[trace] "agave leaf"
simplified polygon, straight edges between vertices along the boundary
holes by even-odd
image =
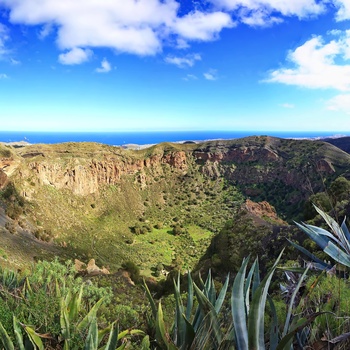
[[[147,334],[143,339],[141,343],[141,346],[140,350],[150,350],[150,342],[149,337]]]
[[[26,277],[25,282],[25,289],[27,293],[31,293],[32,295],[33,291],[30,284],[28,277]]]
[[[229,281],[229,273],[226,278],[226,280],[223,287],[221,289],[217,299],[215,303],[215,310],[217,314],[220,312],[222,306],[227,292]]]
[[[180,345],[184,344],[185,339],[186,327],[185,321],[183,317],[184,308],[183,305],[180,292],[180,278],[178,278],[177,284],[174,280],[174,290],[176,306],[175,313],[175,318],[174,333],[175,337],[174,338],[174,343],[178,346],[182,346]]]
[[[36,348],[36,347],[40,350],[44,350],[44,347],[41,339],[35,331],[31,327],[27,326],[25,326],[24,329],[26,332],[30,340],[34,347],[35,350]]]
[[[282,335],[282,337],[286,335],[288,331],[290,325],[290,321],[294,304],[295,299],[298,292],[302,283],[306,276],[310,266],[308,265],[301,277],[300,277],[298,282],[294,290],[288,307],[288,311],[286,317],[284,328]]]
[[[346,224],[346,217],[345,217],[341,225],[341,227],[347,240],[349,243],[350,245],[350,232]]]
[[[129,329],[119,333],[118,336],[118,340],[119,340],[123,338],[128,335],[134,335],[141,336],[145,336],[145,332],[141,330],[137,329],[133,329],[129,330]]]
[[[89,324],[93,321],[94,318],[96,318],[96,315],[99,308],[103,302],[105,298],[101,298],[91,309],[87,315],[81,320],[77,326],[77,331],[82,331],[87,328]]]
[[[199,280],[199,284],[200,288],[204,289],[202,288],[204,288],[204,284],[200,271],[199,273],[199,277],[198,275]]]
[[[70,324],[68,314],[66,307],[65,301],[62,297],[61,299],[61,303],[60,320],[61,332],[64,338],[64,339],[69,340],[70,338]]]
[[[185,315],[183,315],[183,317],[185,321],[186,326],[185,341],[182,347],[180,348],[185,349],[187,349],[191,347],[191,343],[192,344],[195,337],[195,332],[190,322],[186,319]]]
[[[272,317],[271,321],[270,336],[270,349],[272,350],[276,349],[278,342],[279,339],[278,334],[278,321],[277,314],[276,310],[275,305],[271,297],[268,294],[267,299],[268,301],[270,306]]]
[[[98,344],[98,332],[97,319],[95,318],[93,318],[90,324],[87,337],[89,339],[88,344],[88,348],[86,344],[85,348],[86,350],[95,349],[97,350]]]
[[[287,239],[289,242],[291,244],[300,251],[306,255],[311,259],[317,263],[322,265],[323,266],[328,269],[332,268],[332,266],[328,264],[321,260],[306,249],[299,245],[288,239]]]
[[[57,279],[56,277],[55,281],[55,285],[56,297],[60,298],[62,297],[61,292],[61,291],[58,280]]]
[[[345,226],[346,230],[348,231],[345,224],[344,221],[342,227],[339,226],[337,222],[331,217],[320,209],[314,205],[314,206],[316,210],[324,219],[328,225],[332,230],[334,236],[338,238],[338,242],[337,243],[342,246],[344,250],[348,253],[350,253],[350,248],[349,235],[347,236],[343,230],[344,229],[341,228]]]
[[[320,235],[312,230],[304,224],[294,223],[309,236],[323,251],[327,245],[329,241],[330,240],[326,239],[323,235]]]
[[[342,228],[337,225],[336,229],[333,230],[333,234],[324,229],[316,226],[310,225],[306,225],[315,232],[321,235],[323,235],[330,238],[333,243],[335,243],[348,253],[350,253],[350,246],[349,242],[346,237],[344,232],[343,232]]]
[[[288,347],[295,334],[299,332],[314,321],[317,316],[328,313],[329,314],[333,314],[330,312],[316,312],[306,318],[302,318],[298,319],[293,329],[281,339],[276,349],[277,350],[290,350],[290,346]]]
[[[196,309],[195,315],[192,322],[193,328],[195,331],[196,333],[202,321],[204,316],[202,312],[201,311],[199,304]]]
[[[210,324],[212,328],[214,333],[212,338],[216,340],[217,344],[220,344],[223,337],[222,334],[219,323],[219,320],[216,312],[214,307],[209,300],[204,294],[196,285],[194,282],[194,291],[198,301],[200,307],[203,314],[210,319]]]
[[[207,278],[205,283],[204,286],[203,292],[205,296],[209,299],[211,287],[212,281],[211,273],[211,269],[209,269]]]
[[[202,321],[204,316],[201,311],[199,304],[196,309],[194,317],[192,321],[193,328],[196,333]],[[200,273],[199,271],[199,283],[200,287],[204,290],[204,286],[205,286]]]
[[[247,265],[249,261],[249,258],[245,258],[242,263],[241,267],[236,276],[234,280],[231,297],[231,308],[234,327],[236,336],[237,348],[241,350],[244,350],[248,349],[248,333],[246,321],[245,299],[244,294],[244,283]]]
[[[323,211],[317,207],[318,206],[313,205],[315,209],[321,216],[326,222],[331,229],[335,234],[336,232],[339,227],[338,223],[331,217]]]
[[[13,350],[15,349],[14,346],[13,342],[12,342],[10,337],[3,326],[1,322],[0,323],[0,338],[4,347],[5,347],[5,350]]]
[[[143,280],[143,286],[146,292],[146,295],[149,301],[151,306],[152,314],[155,320],[157,317],[157,308],[153,298],[146,283],[145,284],[145,280]]]
[[[21,350],[25,350],[24,344],[23,341],[23,337],[22,333],[21,328],[19,325],[19,323],[16,318],[17,317],[13,316],[13,325],[14,333],[17,343],[19,349]]]
[[[329,241],[327,246],[324,248],[324,252],[334,259],[336,261],[346,266],[350,267],[350,255],[346,253],[334,244],[333,242]]]
[[[256,258],[249,271],[246,280],[244,288],[245,302],[246,314],[250,313],[249,312],[250,302],[250,292],[251,284],[253,276],[257,276],[257,278],[255,282],[256,285],[255,285],[252,293],[253,295],[257,287],[260,283],[260,280],[259,271],[256,270],[256,266],[258,263],[258,258]]]
[[[87,336],[84,348],[84,350],[97,350],[97,347],[95,347],[93,336],[91,334]]]
[[[190,273],[188,270],[188,286],[187,299],[186,316],[187,320],[189,320],[191,316],[193,305],[193,281]]]
[[[336,236],[328,231],[324,229],[321,227],[316,226],[307,224],[304,223],[303,225],[307,227],[311,230],[312,230],[316,233],[320,235],[322,235],[330,238],[335,241],[339,242],[341,245],[341,243],[338,236]],[[338,227],[339,229],[339,226]]]
[[[250,307],[250,311],[248,317],[248,340],[250,349],[265,349],[264,338],[264,317],[266,301],[268,290],[273,274],[282,255],[284,250],[282,251],[276,260],[273,266],[267,274],[257,289],[253,296],[252,302]]]
[[[256,263],[252,265],[254,266],[254,271],[252,285],[252,295],[254,295],[254,294],[261,282],[259,269],[259,265],[258,258],[256,258]]]
[[[113,327],[115,322],[112,323],[112,324],[102,329],[98,330],[98,344],[100,344],[106,334],[109,333],[111,334],[112,330],[112,326]],[[103,348],[104,350],[104,347]]]
[[[63,350],[69,350],[70,348],[69,343],[69,339],[65,340],[63,348]]]
[[[80,289],[78,293],[76,293],[70,301],[68,305],[69,313],[69,319],[70,321],[74,321],[77,317],[80,309],[82,297],[84,286],[84,284],[82,284]]]
[[[164,320],[163,319],[163,314],[162,310],[161,303],[159,303],[158,308],[156,323],[156,337],[157,341],[166,346],[167,350],[177,350],[177,348],[171,342],[166,333]]]

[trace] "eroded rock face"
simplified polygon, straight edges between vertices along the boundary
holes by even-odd
[[[277,224],[286,225],[286,224],[283,220],[278,217],[275,209],[271,204],[266,201],[263,201],[258,203],[254,202],[249,199],[248,198],[242,207],[250,213],[262,219],[266,220],[270,220]]]
[[[255,147],[248,147],[244,146],[242,147],[225,150],[221,152],[214,152],[216,153],[208,152],[194,152],[195,158],[199,160],[206,161],[208,160],[212,162],[235,162],[237,163],[250,161],[251,162],[259,160],[260,161],[275,161],[279,158],[277,154],[273,151],[267,148]]]
[[[179,152],[167,154],[163,156],[157,155],[144,159],[121,158],[113,157],[106,157],[103,161],[93,159],[89,160],[76,158],[70,161],[66,164],[48,162],[45,160],[30,162],[28,165],[28,170],[35,174],[40,184],[49,185],[53,186],[58,189],[69,189],[75,194],[84,196],[89,194],[96,193],[102,185],[116,185],[124,175],[133,175],[137,174],[137,180],[143,188],[147,186],[147,177],[144,170],[150,171],[156,174],[162,173],[161,164],[167,164],[177,170],[184,171],[187,169],[187,160],[185,152]]]
[[[278,139],[266,137],[256,137],[238,142],[218,142],[199,144],[184,150],[179,147],[167,149],[161,147],[140,154],[95,147],[94,151],[87,147],[82,151],[77,143],[68,150],[47,146],[41,153],[35,149],[29,148],[20,155],[25,166],[21,166],[17,173],[23,179],[28,179],[35,184],[52,186],[58,189],[66,189],[77,195],[85,196],[99,192],[101,186],[119,184],[123,176],[131,176],[138,189],[143,190],[151,183],[155,177],[165,175],[165,169],[171,168],[180,176],[190,169],[201,172],[212,179],[223,177],[235,184],[242,185],[246,195],[257,195],[262,191],[253,184],[272,184],[276,182],[292,187],[305,190],[308,171],[315,172],[315,166],[320,173],[331,174],[335,172],[334,164],[337,160],[329,160],[321,155],[315,156],[309,152],[306,156],[299,148],[297,155],[297,161],[294,161],[294,153],[289,151],[295,147],[291,142],[297,143],[297,141],[285,141],[283,146]],[[29,199],[34,196],[35,187],[27,187],[25,191]],[[13,164],[6,164],[6,169],[14,168]],[[3,175],[2,184],[6,180]],[[314,152],[318,150],[309,148]],[[6,170],[5,173],[10,176]]]
[[[6,174],[1,170],[0,171],[0,189],[4,188],[6,185],[8,181],[8,178]]]

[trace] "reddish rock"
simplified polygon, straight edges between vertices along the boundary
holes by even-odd
[[[258,203],[254,202],[249,199],[248,198],[244,204],[243,203],[243,208],[247,210],[250,213],[262,219],[267,220],[265,219],[270,220],[277,224],[286,225],[288,224],[278,217],[275,208],[266,201],[263,201]]]

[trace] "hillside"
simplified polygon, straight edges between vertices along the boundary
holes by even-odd
[[[255,136],[236,140],[181,144],[164,143],[138,151],[91,143],[69,143],[53,145],[29,145],[21,147],[0,146],[0,184],[3,205],[8,215],[13,218],[0,221],[3,230],[12,231],[16,235],[30,234],[61,252],[40,249],[32,255],[38,258],[47,254],[62,254],[85,261],[94,257],[98,264],[117,269],[124,261],[132,260],[147,274],[151,274],[159,263],[169,267],[193,268],[208,247],[212,236],[221,230],[225,223],[237,213],[247,198],[255,202],[267,201],[275,207],[278,216],[288,222],[299,219],[303,212],[305,201],[314,193],[325,190],[323,186],[348,171],[350,164],[350,155],[330,144],[319,141],[278,139],[266,136]],[[16,256],[9,256],[8,260],[16,261]]]
[[[329,143],[348,153],[350,153],[350,137],[341,137],[337,138],[332,138],[324,139],[324,141]]]

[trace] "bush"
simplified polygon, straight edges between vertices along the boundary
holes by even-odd
[[[124,269],[130,273],[130,278],[136,283],[138,283],[140,279],[140,270],[139,268],[134,262],[130,261],[126,261],[126,262],[122,264],[123,269]]]
[[[184,233],[184,232],[183,228],[179,225],[175,225],[173,228],[173,234],[176,235],[180,235]]]

